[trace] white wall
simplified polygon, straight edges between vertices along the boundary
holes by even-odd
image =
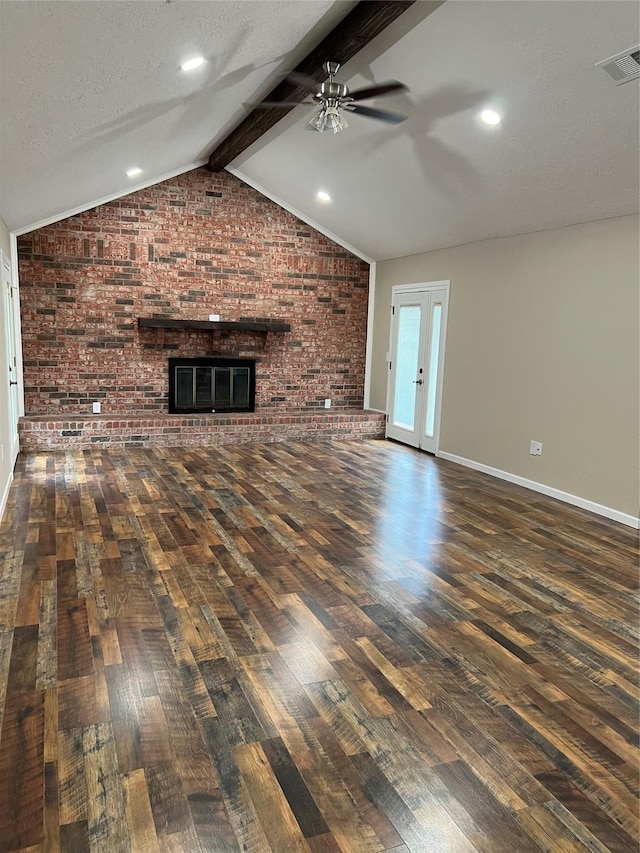
[[[544,485],[638,518],[640,466],[639,439],[639,309],[638,216],[629,216],[515,237],[484,241],[377,263],[371,375],[371,407],[385,409],[391,286],[397,284],[451,279],[440,450]],[[543,442],[543,455],[537,458],[528,454],[531,438]]]
[[[12,475],[15,459],[11,458],[8,451],[11,441],[11,429],[9,416],[7,347],[6,342],[5,294],[1,292],[0,297],[0,444],[5,449],[0,459],[0,518],[4,510]],[[10,238],[9,231],[3,219],[0,216],[0,249],[10,258]]]

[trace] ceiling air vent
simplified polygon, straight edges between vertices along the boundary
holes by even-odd
[[[640,77],[640,45],[613,56],[605,60],[596,63],[596,67],[602,67],[615,82],[618,85]]]

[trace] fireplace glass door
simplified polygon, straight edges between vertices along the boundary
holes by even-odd
[[[246,412],[254,410],[254,396],[253,387],[255,371],[254,362],[247,360],[197,359],[170,359],[169,389],[170,393],[169,408],[170,412],[225,412],[242,411]]]

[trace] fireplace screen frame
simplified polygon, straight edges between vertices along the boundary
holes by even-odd
[[[169,413],[177,414],[242,412],[249,413],[255,411],[255,360],[243,358],[203,357],[201,358],[170,358],[168,367],[169,381]],[[178,406],[177,401],[178,384],[176,379],[177,369],[182,367],[211,369],[215,378],[215,368],[246,368],[249,372],[248,404],[243,406],[223,405],[197,405],[194,399],[194,406]]]

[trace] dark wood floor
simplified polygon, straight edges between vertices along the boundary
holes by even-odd
[[[0,537],[0,710],[4,709],[0,755],[0,851],[244,851],[248,853],[404,851],[506,853],[637,850],[637,545],[635,532],[505,483],[391,443],[364,442],[84,452],[21,457]]]

